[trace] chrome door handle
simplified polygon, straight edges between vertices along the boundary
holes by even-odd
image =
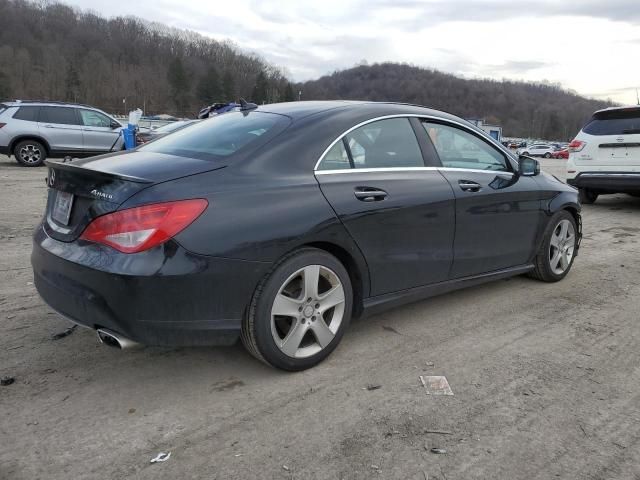
[[[480,191],[481,187],[482,186],[478,183],[473,181],[463,180],[459,180],[458,183],[460,187],[463,191],[476,192]]]
[[[374,188],[368,187],[359,187],[355,189],[354,194],[357,199],[361,201],[367,202],[380,201],[385,199],[388,195],[386,191]]]

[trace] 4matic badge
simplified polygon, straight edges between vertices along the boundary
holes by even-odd
[[[90,193],[95,196],[102,199],[111,200],[113,199],[113,196],[114,195],[103,192],[102,192],[95,189],[90,192]]]

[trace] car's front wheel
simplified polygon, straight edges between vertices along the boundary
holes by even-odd
[[[583,204],[593,204],[597,199],[599,195],[596,191],[589,189],[583,188],[579,188],[579,201]]]
[[[257,288],[242,325],[242,341],[251,354],[274,367],[292,371],[304,370],[318,364],[332,352],[340,341],[350,321],[353,301],[352,288],[349,275],[343,265],[335,257],[324,251],[313,248],[303,248],[289,255],[279,262]]]
[[[545,153],[544,157],[548,159],[551,158],[551,154],[548,152],[546,153]]]
[[[530,276],[546,282],[555,282],[564,278],[568,273],[572,266],[578,246],[578,229],[576,221],[572,214],[565,209],[554,214],[550,220],[544,233],[542,244],[534,260],[535,267]]]
[[[26,140],[18,143],[15,147],[13,152],[18,163],[24,166],[33,167],[42,165],[47,156],[45,148],[40,142],[33,140]]]

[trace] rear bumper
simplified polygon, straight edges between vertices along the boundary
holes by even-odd
[[[66,243],[51,239],[40,226],[35,232],[32,256],[35,286],[44,301],[54,309],[74,322],[95,329],[106,328],[134,341],[146,345],[183,346],[198,345],[230,345],[237,341],[240,331],[242,317],[258,282],[269,268],[269,264],[194,255],[171,241],[141,254],[126,255],[104,246],[80,242]]]
[[[578,188],[584,188],[596,190],[606,193],[631,192],[640,192],[640,172],[584,172],[579,174],[574,178],[566,180],[568,184]]]

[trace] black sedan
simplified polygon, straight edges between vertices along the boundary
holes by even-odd
[[[35,230],[32,263],[38,292],[50,306],[76,323],[95,329],[103,342],[123,348],[133,345],[223,345],[241,340],[256,358],[286,370],[301,370],[319,363],[336,347],[353,317],[468,286],[524,273],[547,282],[559,281],[569,272],[580,245],[581,227],[577,190],[540,171],[537,161],[523,156],[519,161],[502,145],[460,118],[427,108],[402,103],[306,102],[254,106],[208,119],[134,150],[64,163],[49,163],[47,209],[41,225]]]

